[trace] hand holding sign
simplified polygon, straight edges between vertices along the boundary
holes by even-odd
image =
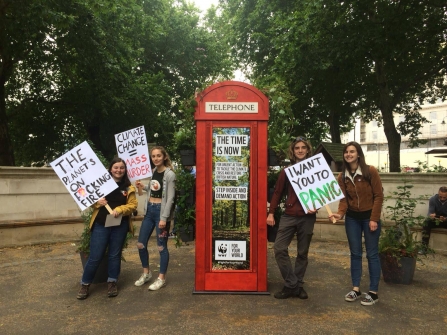
[[[338,214],[333,214],[329,208],[328,212],[329,216],[328,217],[331,222],[335,224],[337,220],[341,219],[341,216]]]
[[[331,211],[327,205],[343,198],[345,198],[334,176],[322,154],[320,153],[285,169],[286,174],[305,212],[314,211],[324,206],[325,206],[329,213]]]
[[[140,180],[137,180],[135,185],[138,191],[138,195],[141,196],[143,195],[143,189],[144,185],[142,184]]]

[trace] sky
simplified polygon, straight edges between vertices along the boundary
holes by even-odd
[[[209,8],[212,4],[216,5],[217,7],[218,1],[219,0],[188,0],[191,2],[196,4],[196,5],[202,12]]]

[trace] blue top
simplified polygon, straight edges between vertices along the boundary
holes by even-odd
[[[442,202],[439,200],[439,196],[440,195],[436,194],[429,199],[429,204],[428,215],[435,213],[436,217],[442,216],[447,217],[447,201]]]

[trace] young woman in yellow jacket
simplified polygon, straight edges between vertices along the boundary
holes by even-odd
[[[108,297],[114,297],[118,295],[117,283],[120,272],[121,259],[122,249],[126,238],[127,232],[133,229],[130,223],[130,216],[137,208],[138,204],[135,192],[137,191],[128,178],[126,165],[123,159],[117,157],[112,160],[108,170],[111,176],[118,185],[116,189],[106,196],[102,198],[94,205],[94,209],[90,223],[91,235],[90,248],[90,252],[81,281],[81,287],[77,296],[78,299],[86,299],[89,294],[89,286],[92,282],[103,256],[107,249],[108,255]],[[106,218],[109,213],[105,206],[110,205],[115,217],[122,215],[121,223],[117,226],[105,227]]]

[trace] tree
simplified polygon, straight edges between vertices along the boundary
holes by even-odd
[[[174,129],[173,117],[182,117],[175,103],[194,93],[195,87],[205,80],[214,80],[221,75],[229,76],[228,47],[214,38],[211,31],[200,24],[198,10],[183,0],[40,0],[33,1],[17,0],[0,0],[0,23],[3,29],[0,38],[0,165],[42,163],[53,159],[80,142],[88,139],[109,159],[116,153],[113,134],[145,124],[149,141],[168,146],[172,140]]]
[[[316,44],[323,51],[318,54],[331,63],[337,62],[351,65],[351,69],[343,72],[349,76],[356,89],[346,89],[347,93],[354,92],[358,103],[358,109],[366,120],[376,119],[383,124],[388,143],[390,156],[390,172],[400,172],[400,153],[401,135],[410,135],[411,146],[418,145],[421,124],[427,121],[418,112],[421,103],[425,101],[433,102],[438,98],[444,98],[446,91],[445,81],[447,53],[445,41],[445,33],[447,25],[446,5],[439,1],[370,1],[322,2],[308,1],[306,7],[306,22],[304,26],[312,36],[317,36]],[[396,125],[393,118],[395,113],[402,114],[406,120]],[[331,56],[324,58],[324,52]]]
[[[307,48],[294,34],[300,35],[292,25],[300,3],[287,1],[268,1],[262,0],[240,3],[230,0],[224,3],[223,17],[233,26],[237,27],[232,34],[228,34],[232,44],[236,45],[234,52],[235,57],[252,71],[250,78],[257,87],[270,86],[278,81],[286,83],[287,90],[296,98],[292,107],[295,118],[294,134],[306,134],[316,143],[325,139],[329,130],[333,142],[340,142],[340,133],[348,131],[353,127],[353,113],[351,101],[337,93],[335,88],[341,87],[337,83],[345,78],[340,78],[340,72],[337,66],[328,67],[326,63],[318,61],[314,56],[312,49]],[[332,85],[331,89],[327,92],[327,87]],[[326,97],[325,92],[331,93]]]
[[[289,86],[289,91],[296,96],[301,109],[315,111],[314,117],[331,122],[332,136],[337,137],[336,129],[347,123],[356,115],[361,115],[365,121],[375,119],[382,123],[388,140],[390,156],[390,171],[400,171],[400,153],[401,135],[410,135],[411,145],[418,145],[421,124],[426,121],[418,111],[422,102],[427,101],[432,102],[446,95],[445,75],[447,46],[445,40],[447,10],[445,2],[435,0],[425,1],[352,0],[340,2],[326,0],[288,1],[269,2],[264,0],[253,0],[242,3],[232,0],[225,0],[224,13],[234,21],[237,27],[235,37],[241,40],[237,45],[236,55],[247,60],[256,76],[280,76]],[[393,119],[394,113],[405,115],[405,121],[396,125]]]

